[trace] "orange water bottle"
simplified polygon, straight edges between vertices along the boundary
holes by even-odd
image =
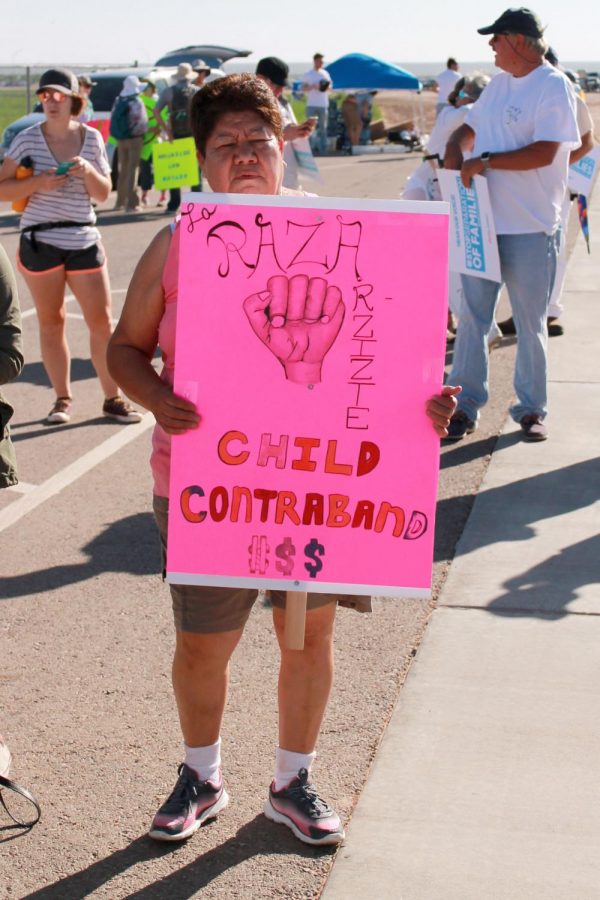
[[[33,176],[33,162],[30,156],[24,156],[20,162],[17,168],[14,176],[17,180],[21,180]],[[13,201],[12,206],[13,211],[20,213],[24,211],[28,202],[29,196]]]

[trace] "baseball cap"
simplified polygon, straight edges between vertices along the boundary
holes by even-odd
[[[289,66],[283,61],[276,57],[267,57],[259,60],[256,69],[256,74],[261,75],[268,79],[274,84],[281,87],[288,87]]]
[[[92,87],[98,84],[97,82],[93,82],[89,76],[84,74],[77,75],[77,77],[79,84],[83,84],[87,87]]]
[[[42,75],[36,93],[46,89],[56,90],[67,95],[77,95],[79,91],[79,86],[77,78],[70,70],[62,68],[56,68],[45,71]]]
[[[193,72],[198,73],[205,72],[210,74],[211,68],[203,59],[198,59],[193,61],[191,65]]]
[[[183,62],[178,65],[177,70],[177,78],[182,79],[191,78],[193,74],[192,66],[188,62]]]
[[[484,27],[477,30],[479,34],[485,35],[492,34],[509,33],[520,34],[536,38],[542,38],[544,30],[538,17],[534,12],[526,8],[509,8],[493,23],[489,26]]]

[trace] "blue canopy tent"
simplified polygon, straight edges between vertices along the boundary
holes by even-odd
[[[395,90],[405,89],[420,91],[423,87],[418,78],[412,74],[395,65],[361,53],[351,53],[343,56],[326,67],[327,71],[332,79],[335,90],[382,90],[386,89]]]
[[[328,73],[332,80],[334,91],[357,91],[406,90],[420,93],[423,86],[416,76],[398,66],[361,53],[351,53],[341,57],[326,67]],[[364,146],[366,140],[361,140],[361,146],[354,146],[349,149],[351,153],[382,152],[396,152],[400,149],[397,143],[393,145]],[[418,134],[423,130],[419,128],[417,132],[401,142],[406,144],[405,149],[413,149],[420,145]],[[419,110],[414,118],[423,122],[422,110]]]

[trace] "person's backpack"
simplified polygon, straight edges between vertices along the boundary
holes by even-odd
[[[179,83],[173,86],[170,107],[170,121],[173,138],[181,138],[191,136],[191,128],[190,123],[189,110],[191,99],[197,89],[191,83],[187,82],[186,84]]]
[[[131,97],[119,97],[111,113],[110,126],[110,135],[117,140],[123,140],[133,137],[130,122],[130,109]]]

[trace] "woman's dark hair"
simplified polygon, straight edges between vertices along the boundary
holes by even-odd
[[[84,106],[84,101],[82,97],[78,95],[73,95],[71,98],[71,116],[78,116],[81,112]]]
[[[466,77],[462,77],[458,79],[450,93],[447,98],[448,103],[452,106],[455,106],[457,101],[459,92],[465,87]]]
[[[279,141],[283,141],[283,128],[279,104],[272,91],[263,80],[253,75],[245,73],[231,75],[217,79],[204,86],[193,95],[190,107],[190,120],[192,132],[197,149],[205,156],[207,141],[222,116],[230,112],[255,112],[261,117]]]

